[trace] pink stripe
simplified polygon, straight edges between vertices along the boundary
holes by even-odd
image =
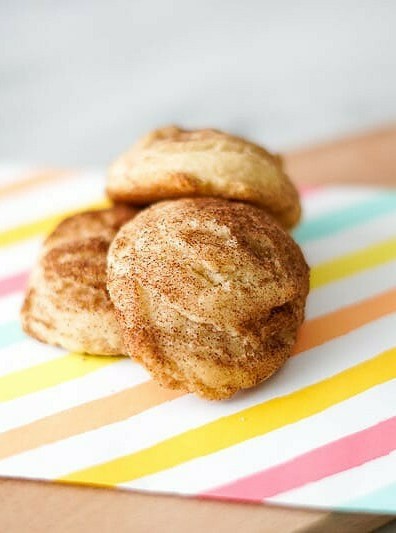
[[[298,190],[300,194],[300,195],[304,196],[304,197],[309,195],[322,189],[322,187],[320,186],[298,186]]]
[[[299,456],[287,462],[262,471],[205,492],[203,496],[253,501],[259,501],[287,491],[361,465],[367,462],[390,453],[396,448],[396,416],[376,425],[333,442]]]
[[[29,275],[29,271],[25,271],[18,274],[0,280],[0,296],[5,296],[10,294],[14,292],[21,291],[25,289]]]

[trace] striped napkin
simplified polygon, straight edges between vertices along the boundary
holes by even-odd
[[[207,497],[357,511],[396,512],[396,192],[371,188],[331,187],[303,191],[304,220],[294,233],[312,268],[311,285],[306,318],[293,356],[283,369],[267,383],[225,402],[208,402],[186,394],[160,388],[139,365],[126,358],[89,357],[47,346],[26,337],[19,328],[18,315],[28,274],[36,258],[43,237],[63,216],[86,207],[106,205],[103,195],[103,176],[97,172],[72,172],[1,167],[0,178],[0,475]]]

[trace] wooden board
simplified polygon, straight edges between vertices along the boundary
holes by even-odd
[[[63,486],[50,483],[5,479],[0,479],[0,532],[15,533],[42,533],[48,531],[52,533],[96,531],[102,533],[144,532],[175,533],[187,531],[194,533],[205,531],[218,533],[240,531],[244,533],[288,532],[369,532],[393,519],[389,516],[331,513],[274,507],[268,505],[238,504],[150,494],[143,494],[86,487]],[[396,185],[396,125],[379,131],[288,154],[285,159],[288,171],[296,182],[302,184],[337,183],[364,183]]]

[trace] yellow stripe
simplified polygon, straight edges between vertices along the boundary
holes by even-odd
[[[74,482],[113,486],[162,471],[199,457],[210,454],[264,434],[313,415],[379,384],[396,378],[396,347],[365,362],[348,369],[332,377],[285,396],[277,398],[214,421],[201,427],[183,433],[144,450],[98,465],[66,475],[59,481]]]
[[[61,358],[54,360],[3,376],[0,380],[0,402],[4,402],[12,400],[83,376],[114,363],[121,359],[116,357],[92,356],[86,356],[74,353],[70,353]]]
[[[0,232],[0,246],[4,247],[31,238],[50,232],[61,220],[78,212],[88,210],[95,210],[108,207],[112,204],[108,200],[104,199],[95,203],[75,208],[71,210],[53,215],[36,221],[18,226],[2,232]]]
[[[373,268],[396,258],[396,239],[391,239],[366,248],[323,263],[312,268],[311,273],[311,282],[310,280],[311,289],[317,288],[324,285],[355,274],[361,271]]]

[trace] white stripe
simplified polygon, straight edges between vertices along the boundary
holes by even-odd
[[[343,231],[335,235],[306,242],[302,246],[306,260],[311,267],[318,264],[358,251],[372,245],[378,244],[379,240],[385,241],[396,236],[396,209],[395,212],[370,220],[363,224]]]
[[[394,415],[395,382],[389,382],[367,391],[318,414],[264,435],[231,447],[213,454],[196,459],[168,470],[123,484],[120,486],[141,490],[154,489],[160,491],[168,491],[172,486],[172,491],[179,493],[194,494],[210,490],[216,487],[283,463],[305,453],[343,437],[371,426]]]
[[[107,367],[99,369],[82,377],[68,381],[59,385],[4,403],[0,403],[0,431],[6,431],[71,408],[99,398],[105,397],[117,392],[130,388],[149,379],[147,372],[137,364],[132,364],[130,360],[126,358]]]
[[[0,276],[1,278],[13,276],[32,268],[39,255],[39,254],[44,236],[39,236],[19,243],[8,246],[4,248],[0,248],[1,253],[0,270]]]
[[[59,348],[41,343],[27,337],[25,338],[27,339],[3,348],[0,351],[0,377],[15,372],[19,371],[62,357],[64,357],[67,352]],[[0,421],[0,428],[1,426],[1,419]]]
[[[0,461],[0,475],[51,478],[62,476],[73,471],[113,459],[153,445],[163,440],[265,401],[295,391],[324,379],[366,360],[395,345],[394,325],[396,317],[396,313],[371,323],[364,327],[291,359],[285,367],[267,383],[238,396],[234,400],[227,402],[209,403],[190,395],[166,403],[134,416],[127,420],[109,425],[95,430]]]
[[[35,169],[26,165],[10,164],[3,164],[2,162],[0,169],[0,187],[15,183],[24,179],[30,174],[35,171]]]
[[[370,187],[342,186],[322,187],[315,192],[309,193],[301,198],[303,211],[302,222],[327,213],[362,203],[370,199],[375,195],[378,195],[381,189]]]
[[[0,297],[0,325],[3,323],[15,320],[19,320],[20,311],[23,301],[24,294],[20,291],[6,296]]]
[[[43,218],[99,201],[103,196],[103,179],[99,179],[97,175],[85,174],[83,175],[75,175],[69,179],[67,179],[51,184],[46,184],[45,189],[38,187],[33,190],[29,190],[29,194],[23,195],[18,195],[1,203],[0,216],[0,225],[2,231],[16,227],[22,224],[33,223]]]
[[[319,288],[310,291],[307,301],[306,314],[306,320],[316,318],[350,305],[357,303],[381,293],[396,288],[396,261],[392,261],[375,268],[361,272],[355,275],[347,277],[335,282],[330,283]]]
[[[360,466],[306,485],[300,488],[285,492],[267,500],[278,504],[295,505],[307,505],[317,507],[334,507],[342,504],[381,488],[395,481],[396,463],[396,451],[390,454],[366,463]]]

